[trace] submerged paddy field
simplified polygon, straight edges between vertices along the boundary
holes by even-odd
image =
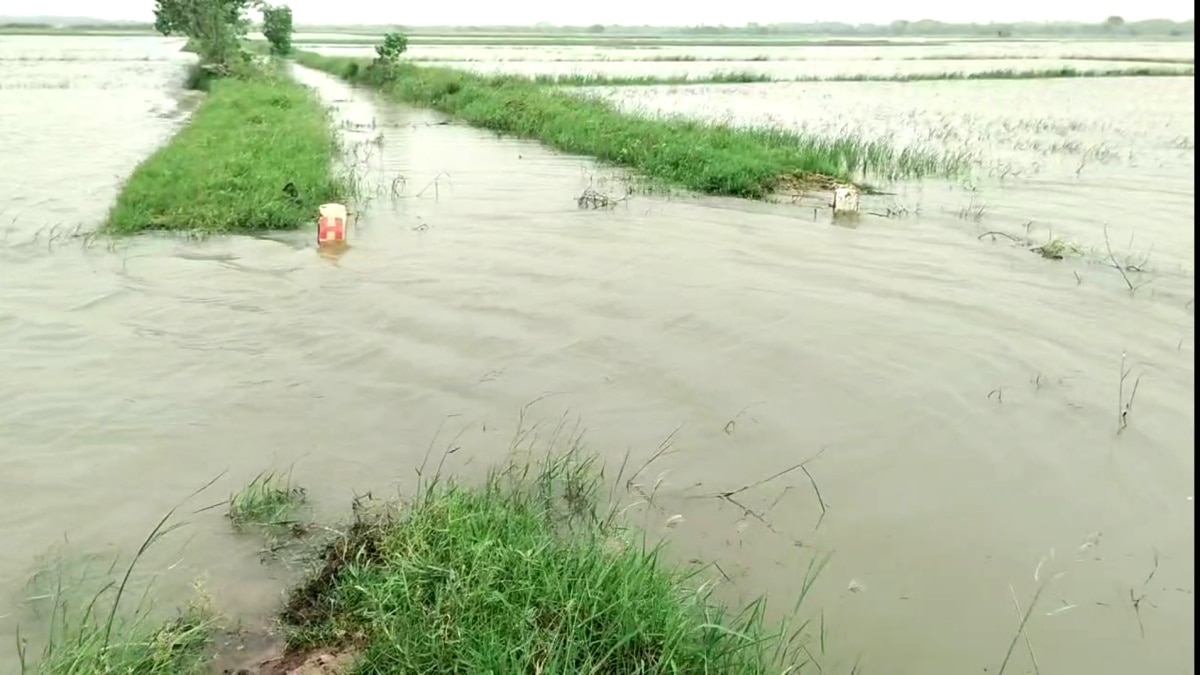
[[[847,79],[936,79],[940,76],[976,77],[1006,73],[1009,77],[1072,73],[1076,76],[1130,74],[1190,74],[1195,65],[1190,42],[1073,40],[1028,42],[1005,41],[969,42],[933,40],[922,43],[838,44],[793,44],[765,41],[755,45],[696,43],[690,45],[650,44],[622,47],[599,43],[592,45],[517,46],[501,44],[436,44],[413,42],[406,58],[414,62],[458,68],[488,74],[502,73],[536,77],[581,78],[585,77],[699,79],[735,74],[776,81]],[[298,48],[331,56],[373,57],[371,42],[351,44],[316,37],[296,40]]]
[[[141,629],[113,630],[168,649],[120,651],[152,673],[212,667],[211,650],[262,667],[281,637],[257,652],[284,604],[283,634],[335,667],[390,673],[452,668],[447,643],[469,648],[471,669],[567,671],[601,663],[708,664],[719,672],[778,672],[781,661],[816,673],[1186,671],[1194,622],[1194,81],[1192,77],[1076,77],[914,81],[764,82],[613,86],[617,61],[650,78],[695,77],[748,64],[786,64],[793,76],[860,77],[1052,67],[1189,67],[1190,43],[1142,41],[783,47],[756,61],[757,47],[670,45],[651,48],[412,44],[403,81],[384,88],[346,82],[347,47],[316,47],[291,74],[331,108],[320,130],[334,129],[355,183],[350,250],[316,256],[311,222],[297,210],[294,231],[194,239],[92,237],[156,151],[195,133],[219,98],[184,90],[191,56],[160,37],[0,38],[0,141],[22,159],[0,170],[0,347],[20,356],[0,381],[0,489],[14,504],[0,521],[0,633],[22,633],[36,657],[64,588],[99,589],[127,564],[161,516],[211,479],[217,481],[178,510],[128,578],[129,613],[148,586],[154,602]],[[845,179],[876,162],[858,218],[833,220],[823,189],[794,194],[763,189],[799,163]],[[495,477],[553,448],[579,462],[547,481],[535,466],[523,491]],[[312,163],[273,162],[279,177],[331,175],[313,145]],[[198,182],[178,203],[225,208],[237,202]],[[735,611],[764,596],[762,615],[723,616],[686,601],[696,594]],[[200,156],[172,167],[171,174],[201,176],[190,166],[236,166]],[[750,200],[708,195],[748,178]],[[422,620],[458,643],[400,630]],[[563,531],[547,503],[586,518]],[[758,634],[769,651],[731,650]],[[460,488],[430,489],[433,475],[458,479]],[[0,653],[0,673],[18,660]]]

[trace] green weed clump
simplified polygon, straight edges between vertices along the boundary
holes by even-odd
[[[291,526],[296,524],[295,518],[300,510],[307,503],[307,495],[305,489],[291,484],[290,475],[270,472],[259,474],[240,491],[230,498],[228,515],[235,527],[242,528],[253,526]]]
[[[40,657],[31,654],[27,638],[18,627],[16,641],[21,673],[42,675],[201,675],[211,671],[210,657],[212,640],[219,627],[219,618],[199,585],[195,586],[199,596],[166,622],[155,612],[151,597],[153,582],[137,591],[133,586],[141,586],[133,578],[146,552],[182,524],[171,522],[182,502],[165,513],[122,569],[115,560],[101,576],[98,590],[87,591],[95,582],[86,571],[78,577],[65,572],[61,563],[55,570],[46,570],[53,589],[37,597],[37,601],[50,603],[49,621],[43,636]],[[194,497],[211,485],[212,481],[188,497]]]
[[[204,605],[191,604],[175,618],[164,623],[150,620],[144,612],[131,619],[116,617],[110,624],[104,612],[108,605],[98,597],[93,599],[94,604],[81,608],[64,603],[56,608],[52,636],[36,666],[26,664],[26,656],[22,651],[23,672],[39,675],[106,675],[127,674],[148,675],[199,675],[209,672],[209,651],[216,624],[212,614]]]
[[[766,626],[763,602],[736,614],[715,603],[693,574],[673,570],[662,561],[659,548],[647,548],[615,525],[613,514],[598,507],[599,481],[591,463],[572,454],[532,465],[514,463],[494,473],[481,488],[436,481],[408,505],[357,505],[354,524],[327,547],[323,566],[305,583],[292,591],[283,617],[292,650],[350,651],[356,654],[355,673],[539,673],[547,675],[586,673],[710,673],[748,675],[786,672],[803,664],[804,635]]]
[[[889,179],[958,174],[969,167],[962,157],[915,149],[898,150],[886,142],[864,140],[855,136],[821,137],[774,129],[757,129],[678,118],[645,117],[620,111],[613,104],[515,76],[484,76],[447,68],[423,67],[404,62],[386,70],[373,67],[368,59],[327,56],[301,51],[295,53],[296,62],[355,82],[374,86],[403,101],[443,111],[471,125],[542,142],[564,152],[591,156],[700,193],[755,198],[768,197],[783,184],[799,176],[816,175],[847,181],[870,177]]]
[[[336,160],[340,155],[329,112],[314,91],[275,72],[240,78],[224,78],[207,83],[210,91],[183,129],[135,169],[117,198],[107,220],[107,230],[118,235],[150,230],[165,230],[212,233],[294,229],[315,221],[319,204],[346,199],[351,184],[338,175]]]

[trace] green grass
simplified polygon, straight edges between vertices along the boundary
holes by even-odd
[[[292,485],[289,474],[266,472],[258,475],[240,491],[230,497],[228,515],[237,529],[253,526],[291,526],[296,524],[295,517],[308,500],[305,489]]]
[[[51,640],[34,667],[27,663],[28,655],[20,653],[23,671],[43,675],[199,675],[209,672],[208,653],[216,625],[207,608],[201,604],[190,605],[175,618],[166,622],[152,621],[144,612],[131,619],[117,618],[110,629],[103,611],[107,605],[102,601],[82,608],[75,607],[65,602],[56,611]]]
[[[893,178],[960,174],[970,166],[964,157],[917,149],[898,150],[889,144],[848,135],[837,137],[810,136],[776,129],[753,129],[678,118],[643,117],[620,111],[613,104],[515,76],[481,76],[459,70],[402,64],[395,79],[374,85],[398,100],[443,111],[473,126],[538,141],[564,152],[588,156],[633,169],[648,178],[702,193],[762,199],[772,194],[785,181],[814,174],[841,180],[876,177]],[[359,83],[373,84],[366,59],[326,56],[301,51],[294,54],[298,63]]]
[[[408,504],[359,505],[353,525],[327,548],[324,565],[304,584],[293,590],[283,617],[292,651],[355,652],[355,673],[540,673],[546,675],[708,673],[749,675],[784,672],[805,662],[805,648],[816,652],[816,639],[809,643],[805,627],[769,626],[761,601],[736,614],[715,602],[695,572],[676,571],[664,562],[661,548],[647,547],[615,523],[615,511],[601,508],[602,481],[592,462],[571,453],[534,464],[514,462],[497,471],[479,488],[435,480]],[[811,588],[820,566],[810,565],[802,596]]]
[[[218,627],[217,617],[203,593],[171,619],[163,621],[155,611],[151,601],[152,581],[139,593],[135,593],[135,571],[149,549],[183,524],[169,524],[182,502],[162,517],[144,540],[128,564],[121,568],[115,562],[103,573],[98,590],[86,590],[97,583],[87,572],[77,577],[66,574],[61,566],[51,576],[52,589],[33,602],[50,603],[50,614],[43,633],[38,636],[42,645],[40,657],[30,654],[26,636],[18,626],[16,644],[22,673],[46,675],[200,675],[210,671],[209,655],[212,639]],[[210,483],[186,498],[191,499],[207,488]]]
[[[294,229],[315,222],[319,204],[347,199],[352,186],[338,175],[335,159],[340,156],[329,112],[315,92],[279,74],[267,73],[248,79],[229,79],[212,82],[210,91],[185,127],[134,170],[118,197],[105,226],[113,234],[130,234],[148,230],[218,233]]]

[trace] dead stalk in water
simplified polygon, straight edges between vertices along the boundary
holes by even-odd
[[[634,481],[643,471],[660,458],[669,454],[674,451],[673,440],[684,425],[680,424],[673,429],[660,443],[654,454],[636,471],[627,479],[625,483],[627,487],[632,487]]]
[[[742,486],[734,490],[708,495],[709,498],[714,498],[726,501],[741,509],[743,513],[757,520],[773,532],[779,533],[766,519],[764,515],[748,507],[734,497],[746,491],[766,484],[794,471],[800,470],[807,475],[817,497],[821,510],[821,515],[817,523],[816,528],[820,525],[827,512],[827,505],[822,496],[815,480],[807,469],[806,465],[822,456],[827,448],[823,447],[817,454],[812,457],[757,481]]]
[[[440,184],[440,179],[444,177],[450,182],[450,177],[448,173],[444,172],[440,172],[424,187],[415,195],[418,198],[422,196],[431,186],[434,188],[435,196],[435,201],[439,200],[440,194],[439,190]]]
[[[1025,240],[1005,232],[997,231],[988,231],[979,235],[977,239],[981,240],[985,237],[991,236],[993,239],[997,236],[1005,237],[1015,243],[1024,244]]]
[[[738,420],[743,416],[747,414],[748,410],[752,407],[765,403],[764,401],[758,401],[743,408],[730,419],[725,425],[723,430],[726,435],[732,435],[736,428]],[[751,416],[747,415],[752,422],[758,421]]]
[[[1052,548],[1049,555],[1040,559],[1034,571],[1034,580],[1038,585],[1025,610],[1021,611],[1013,586],[1009,583],[1009,588],[1018,611],[1019,623],[1009,644],[1004,657],[996,675],[1003,675],[1007,668],[1019,639],[1024,637],[1029,651],[1035,674],[1039,672],[1036,658],[1026,630],[1027,625],[1044,591],[1055,581],[1064,576],[1065,572],[1058,572],[1048,576],[1043,582],[1041,577],[1043,568],[1047,563],[1053,563],[1055,559],[1055,552]]]
[[[820,506],[821,514],[813,530],[819,529],[827,512],[827,505],[824,500],[818,485],[808,468],[802,463],[800,467],[808,479]]]
[[[1039,586],[1031,599],[1028,607],[1024,613],[1020,615],[1020,620],[1016,631],[1013,636],[1001,665],[998,671],[997,675],[1003,675],[1011,658],[1013,652],[1018,641],[1025,632],[1026,626],[1042,593],[1048,584],[1048,582]]]
[[[1111,247],[1108,232],[1108,226],[1106,222],[1103,228],[1104,238],[1107,255],[1113,267],[1118,271],[1132,294],[1143,284],[1135,285],[1130,279],[1126,271],[1126,266],[1120,263],[1117,259]]]
[[[1023,636],[1033,667],[1035,675],[1040,675],[1040,670],[1036,655],[1027,631],[1024,627],[1023,621],[1019,632]],[[1018,617],[1023,617],[1027,615],[1022,612],[1015,590],[1011,584],[1009,584],[1010,593]]]
[[[1125,382],[1132,372],[1132,367],[1126,367],[1126,352],[1122,351],[1119,374],[1118,395],[1118,436],[1128,425],[1128,417],[1131,412],[1139,385],[1144,373],[1140,373],[1134,380],[1129,396],[1125,398]]]
[[[1155,575],[1159,566],[1159,554],[1156,548],[1153,551],[1153,565],[1151,571],[1143,582],[1140,595],[1135,596],[1133,587],[1129,591],[1131,603],[1138,623],[1141,637],[1145,639],[1145,628],[1140,613],[1141,605],[1143,601],[1152,606],[1155,606],[1150,601],[1146,600],[1146,588]]]

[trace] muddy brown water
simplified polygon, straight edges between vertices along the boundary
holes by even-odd
[[[310,71],[296,72],[334,102],[371,198],[342,257],[318,256],[308,232],[271,239],[236,237],[194,242],[148,236],[113,246],[61,236],[99,222],[125,174],[180,123],[190,101],[178,91],[184,60],[173,41],[123,40],[108,52],[90,41],[3,41],[0,141],[14,160],[0,169],[0,348],[6,357],[0,384],[0,632],[34,634],[45,615],[45,577],[30,578],[56,561],[94,570],[135,547],[164,512],[214,476],[220,480],[181,512],[189,523],[148,557],[140,579],[157,572],[161,603],[181,602],[198,576],[223,610],[242,616],[267,615],[290,570],[259,563],[256,542],[233,538],[217,509],[197,513],[265,469],[291,467],[326,519],[337,518],[354,493],[410,491],[426,449],[457,448],[450,465],[473,476],[504,456],[524,405],[527,424],[580,423],[590,448],[610,462],[643,463],[673,431],[673,450],[642,474],[655,506],[638,517],[655,534],[669,537],[675,557],[718,562],[724,597],[741,601],[766,592],[777,612],[791,607],[813,555],[833,554],[803,612],[827,626],[826,651],[812,650],[827,672],[848,672],[856,660],[875,673],[997,673],[1024,607],[1049,578],[1026,629],[1042,672],[1193,672],[1194,152],[1143,141],[1145,161],[1068,179],[1054,172],[979,186],[997,221],[963,219],[961,185],[899,186],[863,207],[881,213],[898,201],[922,206],[905,217],[864,216],[854,227],[833,226],[826,209],[703,198],[636,196],[611,211],[579,210],[574,199],[589,186],[619,193],[622,178],[592,162],[441,121],[435,113],[396,106]],[[1132,295],[1115,269],[1084,258],[1049,262],[1017,246],[976,239],[981,228],[1012,228],[1032,213],[1094,246],[1104,217],[1126,213],[1112,239],[1154,252]],[[94,49],[102,51],[67,72],[11,54]],[[1140,383],[1126,429],[1117,435],[1121,355]],[[738,489],[815,456],[808,467],[737,495],[762,520],[710,495]],[[1032,672],[1028,646],[1020,640],[1006,672]],[[1087,118],[1095,109],[1074,97],[1057,114]],[[1194,140],[1190,106],[1174,122]],[[0,671],[15,670],[15,654],[2,653]]]

